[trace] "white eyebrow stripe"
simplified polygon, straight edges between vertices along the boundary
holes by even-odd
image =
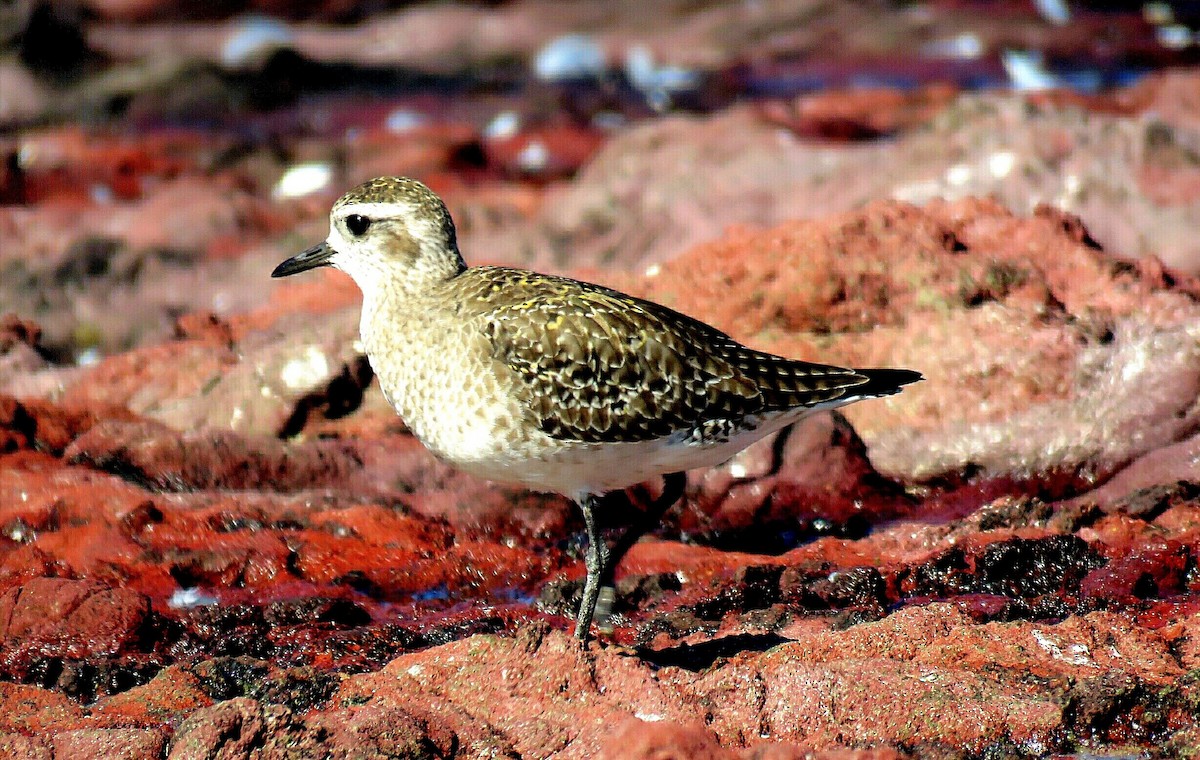
[[[411,215],[411,210],[407,205],[393,202],[386,203],[374,202],[355,202],[346,204],[337,208],[337,214],[344,217],[353,214],[361,215],[371,219],[385,218]]]
[[[420,211],[403,202],[351,202],[337,209],[336,215],[343,219],[348,215],[359,214],[372,220],[381,219],[388,219],[402,224],[411,236],[422,245],[440,245],[446,233],[440,217],[434,217]]]

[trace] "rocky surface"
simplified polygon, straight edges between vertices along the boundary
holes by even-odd
[[[625,15],[535,2],[378,8],[350,2],[208,5],[207,17],[161,0],[0,7],[0,757],[95,758],[458,757],[870,759],[1200,754],[1200,75],[1195,70],[1160,71],[1126,87],[1093,94],[961,92],[972,77],[996,76],[998,48],[1019,44],[1061,56],[1112,55],[1116,45],[1133,60],[1174,60],[1155,43],[1152,16],[1081,11],[1056,28],[1026,4],[630,4]],[[689,473],[686,496],[651,536],[632,547],[598,643],[582,651],[567,636],[582,582],[583,521],[564,499],[477,481],[434,461],[385,403],[357,346],[358,290],[329,269],[279,283],[268,280],[277,262],[324,236],[325,212],[341,189],[375,174],[419,175],[445,195],[471,263],[529,263],[623,288],[717,324],[748,344],[794,357],[921,370],[926,381],[900,395],[817,416],[709,471]],[[795,93],[780,83],[846,84],[883,61],[922,86]],[[606,72],[590,85],[564,84],[552,41],[585,26],[589,36],[555,43]],[[659,484],[632,489],[604,504],[615,533]],[[954,63],[932,53],[970,33],[983,51]]]
[[[822,114],[806,114],[804,98],[788,110],[760,106],[733,108],[714,117],[675,116],[645,124],[615,137],[582,172],[578,182],[549,194],[531,229],[513,228],[511,246],[532,252],[535,260],[568,267],[599,264],[638,268],[672,258],[696,244],[714,239],[730,225],[770,225],[850,210],[878,198],[889,198],[922,204],[936,198],[994,197],[1016,212],[1029,215],[1043,202],[1083,217],[1097,242],[1130,261],[1153,255],[1173,268],[1200,273],[1200,250],[1191,231],[1200,223],[1200,171],[1195,160],[1200,140],[1188,94],[1198,88],[1194,72],[1155,77],[1097,110],[1082,109],[1078,101],[1029,95],[960,97],[912,130],[890,140],[848,147],[809,140],[813,132],[832,129]],[[939,95],[870,100],[884,114],[900,114]],[[886,116],[868,112],[840,117],[869,135]]]
[[[304,301],[312,283],[232,321],[188,317],[174,339],[113,357],[61,377],[53,397],[4,400],[1,449],[0,671],[6,744],[15,755],[123,752],[129,757],[304,756],[563,756],[860,757],[1008,755],[1136,746],[1166,756],[1195,751],[1200,595],[1200,475],[1195,468],[1196,286],[1153,266],[1130,266],[1098,249],[1078,220],[1053,211],[1022,219],[990,201],[966,200],[924,207],[881,201],[852,214],[761,231],[740,230],[665,265],[654,278],[609,274],[630,288],[709,318],[747,340],[796,354],[918,367],[931,379],[897,398],[847,410],[850,421],[824,414],[712,471],[691,474],[686,502],[623,563],[607,642],[582,653],[565,634],[581,578],[579,519],[564,501],[475,482],[434,462],[377,399],[350,346],[356,307]],[[331,358],[285,393],[288,361]],[[10,351],[37,345],[36,328],[12,323]],[[349,301],[335,273],[322,280]],[[611,522],[632,507],[613,502]],[[218,379],[197,381],[198,365]]]

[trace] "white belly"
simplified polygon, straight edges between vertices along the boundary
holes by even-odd
[[[537,444],[519,449],[495,452],[489,457],[457,460],[443,456],[450,463],[481,478],[523,486],[535,490],[561,493],[573,498],[584,493],[602,493],[626,488],[669,473],[712,467],[721,464],[754,442],[805,416],[809,410],[796,411],[765,421],[760,427],[742,432],[727,441],[700,444],[679,438],[620,443],[586,443],[557,441],[541,433]]]

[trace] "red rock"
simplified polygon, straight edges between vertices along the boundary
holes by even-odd
[[[334,753],[343,753],[349,757],[375,754],[385,757],[453,757],[458,746],[456,735],[400,708],[365,705],[317,714],[308,722],[310,729],[319,732],[325,745]]]
[[[326,754],[324,736],[309,731],[302,720],[297,720],[288,708],[277,705],[263,705],[252,699],[241,697],[221,702],[198,711],[181,724],[176,732],[168,758],[187,760],[214,757],[241,757],[259,754],[265,757],[285,756],[306,757],[318,757]]]
[[[17,732],[28,735],[37,735],[78,725],[84,713],[83,708],[59,692],[28,685],[0,681],[0,732]]]
[[[289,278],[271,290],[265,304],[261,303],[249,312],[231,316],[230,321],[236,337],[240,338],[253,331],[264,330],[297,313],[308,313],[323,315],[350,307],[357,307],[361,302],[361,293],[350,277],[336,270],[326,269],[312,273],[308,278]]]
[[[817,414],[803,421],[791,431],[779,452],[779,462],[772,461],[778,445],[774,437],[756,444],[719,467],[690,474],[689,498],[694,493],[694,506],[681,510],[680,528],[690,533],[730,534],[735,531],[746,531],[748,539],[768,525],[776,525],[796,535],[778,546],[763,538],[761,551],[770,553],[791,548],[815,524],[826,524],[855,533],[870,524],[894,519],[915,509],[910,498],[873,468],[862,440],[840,415]]]
[[[1194,545],[1197,538],[1200,534],[1200,504],[1193,502],[1168,507],[1161,515],[1154,520],[1154,526],[1165,532],[1167,537]]]
[[[1200,728],[1189,728],[1181,731],[1174,735],[1164,748],[1166,752],[1178,757],[1186,757],[1189,755],[1195,755],[1200,749]]]
[[[21,142],[28,158],[22,162],[25,203],[37,203],[61,194],[84,197],[97,185],[106,186],[118,199],[127,200],[142,197],[145,183],[159,182],[195,170],[194,161],[184,157],[195,153],[199,142],[196,135],[176,134],[144,134],[133,140],[86,132],[77,126],[35,133],[25,133]]]
[[[53,404],[38,400],[20,400],[7,396],[0,395],[0,451],[34,448],[59,455],[77,437],[91,428],[101,418],[131,419],[132,415],[121,406],[100,404],[91,406]]]
[[[68,657],[115,654],[136,644],[140,627],[149,613],[149,600],[140,594],[122,589],[107,588],[95,582],[47,578],[35,579],[20,587],[7,591],[0,599],[0,640],[7,650],[37,651],[44,648]]]
[[[410,577],[420,559],[429,556],[433,546],[428,543],[414,545],[404,539],[413,535],[412,529],[395,534],[395,543],[384,545],[340,538],[332,534],[315,531],[300,534],[295,537],[293,544],[296,555],[295,567],[301,576],[312,582],[324,584],[337,583],[357,573],[379,586],[394,588],[396,581]],[[435,587],[423,578],[412,578],[414,590]]]
[[[218,751],[230,757],[248,757],[252,749],[265,743],[264,733],[268,728],[261,713],[259,704],[250,698],[235,698],[198,710],[182,723],[175,732],[169,757],[179,760],[197,760],[214,756]]]
[[[1112,442],[1094,441],[1076,456],[1091,458],[1103,449],[1110,468],[1185,433],[1175,421],[1195,380],[1197,364],[1180,321],[1191,297],[1135,277],[1127,286],[1105,257],[1083,243],[1064,218],[1044,215],[1026,225],[996,206],[964,200],[958,204],[931,204],[918,212],[888,203],[832,224],[792,223],[768,232],[735,231],[721,241],[664,266],[661,275],[644,281],[640,293],[710,319],[753,345],[763,345],[762,335],[774,338],[765,347],[786,354],[864,366],[887,364],[914,367],[955,389],[929,396],[938,386],[921,383],[896,397],[849,407],[845,413],[868,442],[874,460],[881,470],[925,477],[945,470],[945,465],[894,461],[893,456],[949,447],[979,466],[995,460],[991,470],[1047,471],[1067,463],[1045,454],[1051,447],[1033,443],[1047,413],[1079,431],[1070,440],[1084,440],[1096,422],[1093,403],[1086,414],[1057,409],[1065,395],[1096,393],[1113,415],[1100,425]],[[1112,374],[1072,390],[1083,347],[1097,339],[1080,334],[1070,337],[1037,316],[1049,298],[1082,317],[1102,308],[1115,320],[1126,320],[1130,333],[1117,333],[1107,345]],[[1128,405],[1115,402],[1126,385],[1119,370],[1148,340],[1176,359],[1155,364],[1137,396],[1153,404],[1153,414],[1124,417]],[[1009,432],[986,432],[987,440],[1013,441],[1006,445],[922,440],[911,434],[896,439],[881,434],[903,419],[909,428],[965,419],[963,436],[1002,428]],[[936,352],[917,351],[931,327],[916,317],[924,308],[914,300],[921,292],[964,305],[952,318],[933,317],[941,348]],[[804,336],[835,319],[843,303],[859,311],[837,323],[827,351],[813,351]],[[882,280],[868,271],[878,249],[927,252],[904,263],[893,257]],[[1128,424],[1140,425],[1155,442],[1126,451]],[[1033,265],[1025,250],[1058,250],[1052,266]],[[980,259],[971,254],[979,245],[995,251],[1011,245],[1009,259]],[[996,369],[982,374],[962,373],[962,368],[981,362]],[[961,273],[961,279],[946,279],[936,260]],[[864,337],[858,330],[881,324],[896,325]],[[1022,417],[1020,411],[1044,403],[1046,410]],[[978,335],[990,335],[984,357]],[[1002,418],[981,410],[1009,409]],[[906,265],[915,268],[909,276],[899,274]],[[987,307],[994,300],[1004,308]]]
[[[202,690],[196,676],[176,664],[163,669],[146,684],[100,699],[91,708],[91,719],[94,724],[108,726],[137,726],[141,727],[174,726],[192,713],[211,704],[213,700]]]
[[[358,406],[371,375],[365,360],[353,347],[358,323],[358,309],[322,316],[293,314],[287,321],[287,332],[272,329],[244,334],[245,325],[235,320],[229,326],[236,343],[215,343],[206,338],[180,340],[149,346],[105,359],[69,384],[65,398],[81,403],[123,403],[133,411],[158,420],[177,430],[211,429],[266,436],[293,435],[301,431],[308,416],[337,417]],[[263,317],[267,323],[278,317]]]
[[[142,21],[157,17],[165,17],[177,9],[177,4],[172,0],[86,0],[85,6],[103,17],[124,21]]]
[[[1163,488],[1174,483],[1200,481],[1200,435],[1194,435],[1171,445],[1158,448],[1136,459],[1099,487],[1091,490],[1074,500],[1077,505],[1094,504],[1107,511],[1119,509],[1138,492],[1145,496],[1156,493],[1164,499],[1180,498]]]
[[[1172,657],[1173,640],[1131,626],[1119,616],[1104,612],[1054,625],[1022,623],[980,626],[948,605],[936,605],[899,611],[881,622],[855,626],[845,631],[815,630],[766,652],[745,649],[707,670],[664,665],[650,671],[646,662],[607,649],[580,661],[562,633],[545,634],[535,627],[522,630],[515,639],[479,638],[400,657],[379,674],[356,675],[344,681],[331,703],[403,710],[431,732],[452,732],[465,747],[487,735],[512,752],[543,754],[560,741],[565,725],[573,727],[569,756],[588,756],[601,748],[649,749],[726,752],[720,747],[766,750],[771,741],[793,745],[772,750],[776,756],[791,757],[798,750],[837,750],[851,730],[856,741],[911,748],[953,746],[974,752],[1005,739],[1053,748],[1063,717],[1061,701],[1042,684],[1107,674],[1136,673],[1154,683],[1170,683],[1184,672]],[[946,699],[957,707],[949,713],[932,707]],[[704,729],[685,728],[704,716]],[[524,714],[520,729],[509,728]],[[537,721],[528,718],[535,703]],[[870,756],[895,757],[893,752]]]
[[[457,735],[460,746],[484,746],[482,742],[525,756],[544,756],[570,747],[565,757],[591,757],[606,743],[616,717],[640,713],[675,722],[690,720],[682,703],[668,690],[655,683],[646,664],[611,653],[603,653],[593,662],[562,632],[548,633],[537,626],[523,629],[515,638],[482,637],[400,657],[379,673],[351,677],[342,683],[333,701],[383,707],[397,706],[421,717],[431,728],[437,724]]]
[[[0,123],[10,129],[15,126],[45,121],[50,106],[55,102],[52,90],[33,72],[18,59],[9,59],[0,63],[0,91],[5,91],[6,97],[0,104]],[[24,202],[18,167],[10,165],[0,169],[0,203],[8,204]]]
[[[548,180],[571,176],[583,166],[603,143],[605,136],[596,130],[563,125],[524,129],[509,137],[487,139],[484,143],[484,150],[488,162],[494,165],[502,175],[521,177],[532,177],[542,180]]]
[[[35,578],[62,575],[62,568],[56,564],[54,557],[37,547],[25,545],[2,553],[4,558],[0,563],[0,583],[7,588],[21,585]]]
[[[1092,613],[1083,617],[1072,617],[1056,625],[1043,625],[1027,623],[991,623],[981,626],[955,628],[951,635],[929,644],[915,657],[917,661],[937,666],[957,665],[971,669],[996,667],[1006,674],[1005,681],[1019,682],[1018,673],[1033,673],[1049,679],[1075,678],[1082,679],[1106,672],[1132,676],[1149,683],[1168,684],[1178,679],[1182,671],[1170,653],[1170,640],[1160,633],[1139,628],[1120,616],[1107,613]]]
[[[509,231],[508,249],[522,252],[526,260],[550,265],[570,256],[574,264],[619,261],[632,270],[670,259],[696,245],[719,238],[729,225],[777,225],[784,221],[846,212],[874,199],[893,197],[924,204],[933,199],[994,196],[1010,208],[1025,210],[1048,198],[1084,218],[1095,239],[1117,256],[1131,260],[1154,254],[1175,269],[1197,272],[1195,248],[1186,231],[1195,219],[1175,203],[1162,205],[1145,170],[1151,163],[1159,185],[1178,188],[1177,198],[1191,198],[1195,171],[1174,146],[1187,139],[1171,137],[1175,122],[1153,126],[1138,116],[1087,113],[1074,106],[1032,105],[1025,95],[963,97],[945,109],[928,130],[915,130],[900,139],[837,152],[796,140],[781,140],[778,129],[750,109],[733,108],[705,119],[662,118],[619,133],[602,149],[571,186],[550,194],[533,230]],[[1167,150],[1118,155],[1129,131],[1166,144]],[[1195,87],[1195,72],[1187,72],[1178,88]],[[465,240],[464,251],[495,246]],[[1036,167],[1049,160],[1057,171],[1042,173]],[[1142,187],[1131,204],[1127,188]],[[704,175],[704,184],[688,181]]]
[[[838,748],[816,751],[806,750],[796,745],[775,743],[756,747],[741,753],[748,760],[905,760],[912,756],[905,752],[889,748],[861,749]]]
[[[1160,542],[1136,548],[1131,554],[1115,557],[1108,565],[1093,571],[1083,581],[1081,592],[1085,597],[1112,600],[1126,600],[1137,598],[1172,596],[1183,592],[1190,555],[1188,548],[1176,542]]]
[[[247,273],[270,272],[270,261],[284,256],[260,248],[266,236],[277,236],[295,223],[294,214],[247,192],[244,179],[224,173],[203,176],[133,177],[135,198],[117,198],[108,178],[70,177],[64,180],[69,199],[56,195],[31,205],[4,207],[0,212],[0,227],[10,242],[2,253],[11,276],[0,283],[6,310],[38,317],[47,351],[56,356],[90,355],[89,349],[110,353],[168,337],[170,325],[181,312],[204,310],[226,313],[244,310],[261,303],[262,287]],[[39,157],[43,146],[31,139],[22,156]],[[138,150],[161,150],[163,160],[170,160],[169,147],[138,146]]]
[[[477,145],[478,130],[469,124],[459,123],[438,123],[432,125],[416,127],[398,134],[385,128],[358,130],[345,143],[345,160],[349,166],[347,187],[378,176],[410,176],[428,179],[451,168],[458,154],[468,146]]]
[[[301,489],[345,479],[357,465],[350,447],[334,442],[319,442],[301,447],[291,447],[277,440],[248,438],[231,433],[215,432],[197,435],[182,435],[158,423],[103,423],[78,440],[64,453],[69,463],[116,469],[163,489],[247,489],[269,483],[288,489]]]
[[[31,320],[23,320],[15,314],[8,314],[0,317],[0,354],[9,350],[18,343],[34,348],[38,347],[41,337],[41,327]]]
[[[1176,618],[1172,619],[1171,625],[1174,630],[1164,631],[1165,636],[1175,636],[1174,643],[1179,652],[1181,666],[1193,670],[1200,665],[1200,613],[1194,613],[1180,620]]]
[[[100,757],[116,760],[146,760],[162,757],[166,750],[167,736],[163,731],[151,729],[90,728],[58,733],[53,738],[54,760],[93,760]]]
[[[2,733],[0,737],[0,755],[13,760],[54,760],[53,749],[40,739],[13,733]]]
[[[711,732],[700,725],[684,725],[654,721],[648,722],[635,716],[625,719],[613,729],[610,737],[596,757],[605,760],[733,760],[738,757],[735,753],[720,746]]]
[[[1049,701],[1023,697],[976,674],[938,672],[907,664],[884,661],[852,661],[814,668],[781,651],[748,669],[734,665],[699,681],[694,688],[698,697],[730,705],[709,725],[720,736],[734,738],[744,731],[741,726],[757,724],[760,735],[814,749],[831,749],[841,746],[847,727],[853,725],[856,742],[918,748],[947,744],[975,751],[1008,734],[1017,742],[1050,742],[1062,719],[1059,709]],[[747,681],[761,684],[753,695],[764,700],[759,708],[744,700]],[[937,710],[938,703],[957,705],[954,711]],[[820,705],[832,706],[833,718]]]
[[[1194,69],[1181,68],[1152,72],[1127,88],[1112,93],[1129,112],[1152,114],[1166,124],[1189,129],[1200,129],[1200,100],[1197,96],[1196,84],[1200,74]]]
[[[175,338],[193,338],[208,341],[215,345],[231,345],[234,341],[234,334],[232,326],[218,315],[211,312],[194,312],[182,316],[175,322]]]
[[[905,91],[881,88],[831,89],[802,96],[790,102],[766,102],[758,105],[765,119],[786,127],[801,136],[837,140],[863,140],[888,135],[925,124],[959,94],[956,87],[940,82],[915,90]]]
[[[141,573],[128,571],[141,566],[138,562],[142,549],[123,518],[147,510],[147,493],[119,479],[79,468],[67,468],[47,457],[21,467],[17,457],[7,457],[0,472],[0,513],[27,543],[5,559],[6,575],[4,586],[14,585],[32,572],[41,575],[84,575],[115,585],[129,584],[138,587]]]

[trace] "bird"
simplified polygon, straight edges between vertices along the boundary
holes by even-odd
[[[852,369],[790,359],[746,347],[714,327],[665,306],[592,283],[515,268],[467,265],[459,250],[454,222],[443,200],[422,182],[406,177],[378,177],[349,190],[331,206],[329,235],[324,241],[278,264],[271,276],[282,277],[329,265],[349,275],[363,293],[359,337],[384,395],[415,436],[440,460],[475,476],[536,491],[562,493],[581,510],[588,542],[584,552],[586,573],[573,636],[586,646],[600,592],[629,548],[684,495],[687,470],[718,466],[748,445],[817,411],[898,392],[923,377],[908,369]],[[662,492],[609,547],[599,530],[602,495],[662,477]]]

